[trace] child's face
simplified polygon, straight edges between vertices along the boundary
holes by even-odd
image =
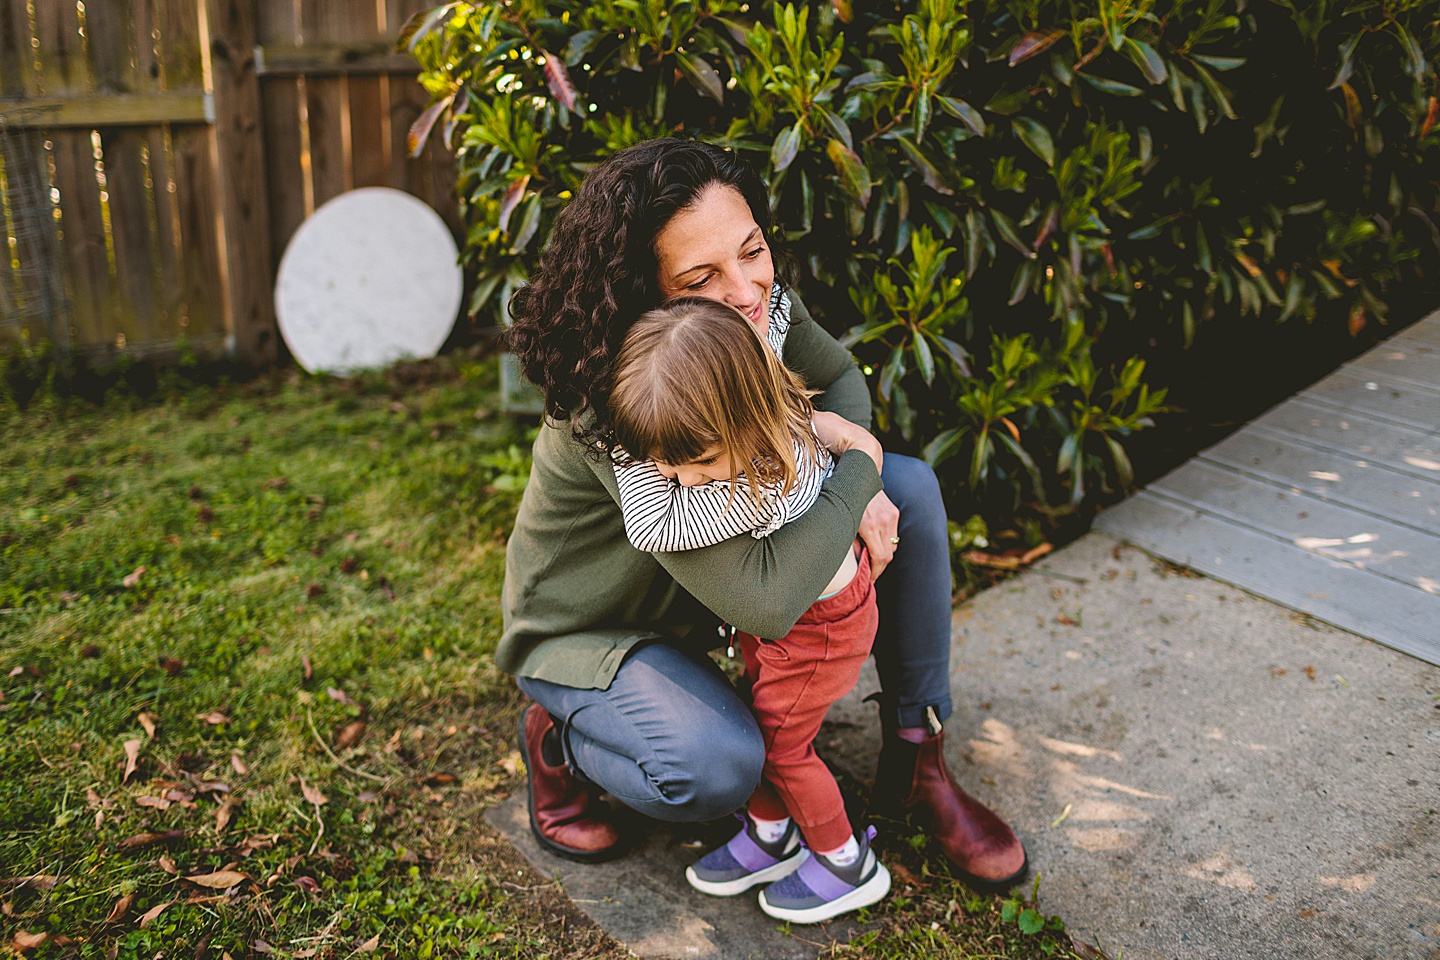
[[[659,460],[655,460],[658,469],[665,477],[676,480],[683,486],[690,487],[717,480],[724,481],[732,480],[736,475],[730,457],[722,445],[715,444],[705,450],[700,456],[685,464],[671,465]]]

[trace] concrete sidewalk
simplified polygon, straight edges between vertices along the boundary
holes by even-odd
[[[1026,840],[1045,913],[1060,913],[1073,933],[1126,958],[1440,958],[1440,670],[1219,583],[1163,564],[1094,532],[1005,584],[985,592],[955,611],[952,687],[957,709],[947,725],[948,759],[964,785],[1011,820]],[[542,869],[557,872],[578,901],[608,895],[583,908],[643,956],[771,957],[776,944],[754,906],[687,895],[679,873],[699,852],[689,845],[661,840],[625,862],[588,867],[537,860]],[[879,732],[873,710],[859,699],[877,686],[872,672],[829,715],[826,759],[858,779],[872,776]],[[519,797],[491,813],[491,821],[531,851]]]

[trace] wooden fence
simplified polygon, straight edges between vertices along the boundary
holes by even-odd
[[[278,260],[293,232],[315,208],[347,189],[390,185],[410,192],[434,206],[457,232],[453,160],[435,138],[419,160],[406,156],[407,128],[428,102],[409,57],[391,52],[392,38],[410,15],[435,3],[429,0],[0,0],[0,337],[48,338],[61,347],[83,351],[168,349],[183,340],[202,350],[227,349],[252,364],[269,362],[277,353],[272,283]]]

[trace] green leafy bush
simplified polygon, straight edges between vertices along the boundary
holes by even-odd
[[[591,165],[610,152],[653,135],[698,135],[748,153],[767,178],[784,239],[803,268],[800,289],[814,313],[853,346],[873,385],[878,423],[891,447],[921,450],[939,469],[954,510],[1005,520],[1018,509],[1045,524],[1092,504],[1097,492],[1130,482],[1125,439],[1163,409],[1165,393],[1143,383],[1147,348],[1188,346],[1215,315],[1348,324],[1352,333],[1385,316],[1396,283],[1433,283],[1440,265],[1437,207],[1437,21],[1420,0],[1351,3],[1221,0],[1011,0],[785,4],[739,0],[512,0],[498,3],[450,3],[411,21],[401,39],[417,53],[435,103],[414,132],[423,139],[439,121],[459,153],[474,314],[503,321],[503,305],[534,263],[554,218]]]

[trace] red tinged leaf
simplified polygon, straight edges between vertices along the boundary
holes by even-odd
[[[1347,124],[1354,130],[1358,128],[1362,117],[1362,109],[1358,94],[1352,85],[1344,82],[1341,87],[1345,103]]]
[[[1357,302],[1350,310],[1348,320],[1348,331],[1352,337],[1356,337],[1366,328],[1368,316],[1365,306]]]
[[[859,156],[837,139],[832,139],[827,143],[826,152],[836,169],[842,189],[863,208],[868,207],[871,195],[871,182],[870,173]]]
[[[1009,63],[1012,67],[1045,51],[1062,37],[1066,35],[1066,31],[1056,28],[1032,32],[1021,39],[1012,50],[1009,57]]]
[[[523,198],[531,178],[530,174],[526,174],[522,177],[511,183],[502,196],[499,212],[498,227],[503,232],[507,231],[508,222],[512,214]],[[347,558],[347,562],[354,563],[353,558]]]
[[[295,877],[293,883],[307,893],[313,896],[319,896],[322,892],[319,884],[314,878],[307,876]]]
[[[1438,119],[1440,121],[1440,100],[1433,96],[1428,99],[1428,108],[1427,113],[1420,130],[1420,137],[1422,138],[1428,135],[1435,127]]]
[[[838,18],[843,23],[850,23],[853,19],[853,8],[851,0],[832,0],[832,5]]]
[[[578,94],[561,60],[547,51],[542,51],[543,69],[551,95],[568,110],[574,112],[578,101]]]
[[[1257,278],[1261,275],[1262,270],[1258,263],[1252,258],[1244,254],[1237,251],[1234,255],[1237,260],[1251,278]]]
[[[407,153],[412,158],[417,158],[423,150],[433,128],[441,115],[450,105],[457,94],[453,91],[449,95],[431,104],[412,124],[407,135]]]

